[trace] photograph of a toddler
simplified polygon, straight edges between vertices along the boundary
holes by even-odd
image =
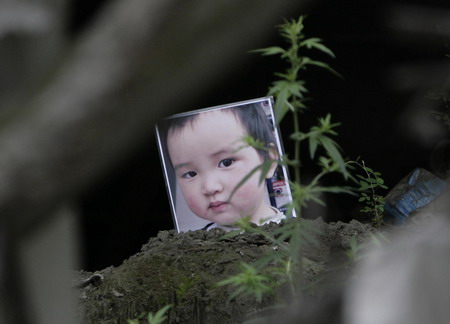
[[[179,187],[185,202],[192,213],[208,222],[203,229],[209,229],[219,227],[229,231],[238,220],[243,217],[249,217],[251,222],[259,225],[272,221],[278,222],[285,216],[276,208],[271,206],[265,181],[261,181],[261,169],[256,172],[238,187],[239,183],[255,168],[269,160],[270,167],[264,178],[271,178],[278,166],[276,161],[279,156],[273,129],[262,106],[265,101],[238,106],[208,110],[167,119],[161,133],[169,166],[176,180],[175,185]],[[243,141],[248,136],[264,144],[264,148],[257,148],[250,146]],[[176,218],[184,217],[175,210]]]

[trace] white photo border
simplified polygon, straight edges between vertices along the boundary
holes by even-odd
[[[175,228],[178,233],[201,229],[212,222],[203,219],[197,216],[190,211],[176,181],[176,177],[170,161],[166,143],[166,139],[162,138],[162,132],[157,124],[155,128],[159,153],[168,196]],[[210,107],[173,115],[165,119],[178,118],[197,114],[208,111],[225,109],[254,104],[260,104],[265,111],[266,116],[270,120],[276,141],[277,151],[280,157],[284,155],[284,148],[282,142],[279,128],[275,123],[275,118],[273,110],[273,97],[265,97]],[[272,178],[271,181],[267,181],[267,192],[266,201],[284,213],[288,210],[284,206],[292,202],[292,196],[289,183],[289,175],[286,166],[279,165],[276,173],[279,178]]]

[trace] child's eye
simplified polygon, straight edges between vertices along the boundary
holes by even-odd
[[[180,177],[187,179],[189,179],[194,177],[198,174],[194,171],[190,171],[185,173]]]
[[[219,162],[219,167],[222,168],[231,166],[235,161],[234,159],[228,158],[226,159],[224,159]]]

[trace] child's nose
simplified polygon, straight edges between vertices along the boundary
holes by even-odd
[[[223,190],[223,187],[221,183],[217,178],[213,176],[208,176],[210,177],[205,178],[203,183],[202,192],[205,195],[213,195]]]

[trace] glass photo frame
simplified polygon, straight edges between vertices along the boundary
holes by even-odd
[[[279,130],[275,123],[272,97],[264,97],[240,102],[200,109],[171,116],[161,121],[156,127],[156,136],[170,205],[175,227],[178,232],[219,227],[226,229],[231,227],[230,219],[238,214],[243,217],[247,210],[275,211],[276,220],[280,220],[280,215],[287,214],[287,205],[292,201],[287,168],[276,163],[270,163],[283,155],[284,151]],[[260,166],[265,160],[270,168],[266,180],[261,179],[261,171],[253,173],[246,182],[241,180],[255,168],[255,162],[259,159]],[[249,146],[242,138],[249,135],[257,140],[256,145]],[[232,209],[236,212],[233,217],[226,214]],[[257,177],[258,186],[251,186]],[[272,216],[261,220],[270,221]],[[266,147],[258,147],[265,142]],[[233,192],[239,182],[240,186]],[[259,199],[259,192],[263,193]],[[257,217],[256,211],[253,217]]]

